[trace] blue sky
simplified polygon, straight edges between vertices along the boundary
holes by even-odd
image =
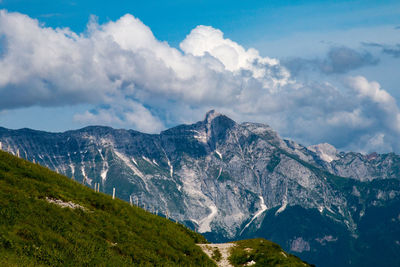
[[[239,121],[254,121],[268,123],[282,135],[307,145],[323,142],[329,142],[341,149],[368,152],[400,151],[399,79],[400,47],[400,1],[291,1],[140,1],[0,0],[0,66],[3,76],[0,82],[0,126],[11,128],[28,127],[41,130],[60,131],[78,128],[91,124],[101,124],[150,132],[156,132],[180,123],[189,123],[202,119],[205,111],[213,107]]]
[[[386,25],[396,25],[400,23],[399,15],[400,3],[396,1],[372,1],[368,0],[360,1],[287,1],[278,0],[272,1],[213,1],[209,0],[197,1],[132,1],[126,0],[104,1],[44,0],[2,0],[2,8],[26,14],[43,22],[52,27],[68,27],[77,32],[84,31],[90,15],[97,15],[100,23],[111,20],[115,20],[128,13],[133,14],[150,27],[157,38],[176,45],[197,25],[210,25],[223,31],[227,37],[243,44],[250,45],[258,40],[262,40],[267,36],[271,39],[278,39],[284,36],[289,36],[296,32],[323,32],[335,30],[344,30],[359,27]]]

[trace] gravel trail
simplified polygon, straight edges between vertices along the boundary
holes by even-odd
[[[220,251],[221,255],[221,260],[215,263],[220,267],[232,267],[234,266],[229,263],[228,258],[230,256],[230,252],[229,252],[231,247],[235,246],[235,244],[233,243],[222,243],[218,244],[196,244],[201,247],[204,252],[211,258],[212,258],[213,252],[216,248]]]

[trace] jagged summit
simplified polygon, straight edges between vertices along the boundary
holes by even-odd
[[[211,150],[215,150],[218,142],[223,142],[227,137],[227,133],[230,129],[236,125],[236,122],[224,115],[215,111],[216,110],[211,110],[206,113],[204,124],[204,133],[206,137],[207,143],[210,146]]]
[[[205,118],[205,120],[204,121],[209,123],[210,122],[215,118],[222,115],[221,113],[217,112],[213,109],[211,110],[210,110],[206,113]]]
[[[330,144],[328,143],[320,143],[322,144],[312,145],[306,148],[310,149],[309,150],[314,152],[323,160],[329,163],[333,161],[338,159],[338,152],[336,148]]]
[[[214,121],[217,120],[219,121],[219,125],[223,127],[224,126],[229,128],[235,125],[239,125],[239,126],[248,130],[253,133],[264,137],[267,135],[276,140],[281,138],[278,133],[274,130],[267,124],[263,123],[251,122],[243,122],[239,124],[229,117],[212,109],[206,113],[205,118],[203,121],[204,124],[208,125],[208,127],[211,127],[211,124],[215,124]]]
[[[203,122],[207,125],[211,125],[215,120],[229,122],[226,124],[231,125],[235,125],[236,123],[236,122],[227,116],[214,110],[211,110],[206,113],[205,118]]]

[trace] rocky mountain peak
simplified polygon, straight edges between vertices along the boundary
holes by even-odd
[[[337,157],[338,152],[336,148],[330,144],[328,143],[320,143],[322,144],[313,145],[308,147],[309,150],[316,153],[321,159],[327,162],[331,162],[338,159],[338,155]]]
[[[213,109],[207,112],[205,116],[205,120],[203,120],[207,123],[211,123],[211,121],[217,117],[222,115],[221,113],[217,112]]]
[[[205,116],[204,123],[209,126],[210,128],[212,124],[217,124],[223,122],[229,126],[235,125],[237,123],[225,115],[214,110],[211,110],[207,112]]]
[[[370,161],[377,159],[379,156],[376,152],[372,152],[374,153],[371,153],[367,155],[366,156],[367,160]]]
[[[205,133],[207,137],[208,143],[211,147],[213,149],[215,148],[215,144],[219,141],[224,139],[228,130],[232,128],[232,127],[236,125],[236,122],[224,115],[215,111],[216,110],[211,110],[206,113],[206,114],[204,122],[205,129]]]

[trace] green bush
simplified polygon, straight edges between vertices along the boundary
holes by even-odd
[[[222,255],[218,248],[215,248],[213,251],[212,255],[212,259],[218,262],[221,260],[222,256]]]

